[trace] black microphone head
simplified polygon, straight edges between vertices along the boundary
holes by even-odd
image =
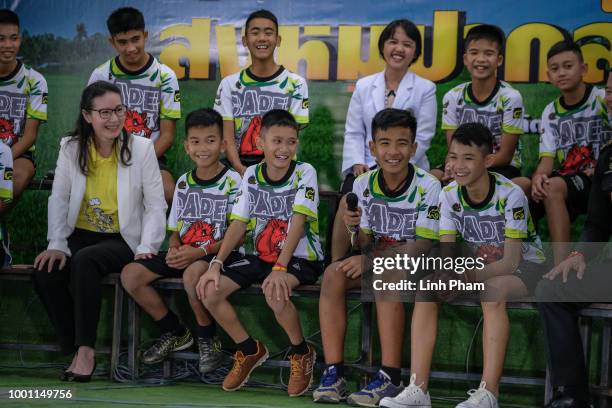
[[[349,192],[346,196],[346,200],[347,206],[349,211],[357,211],[358,205],[358,198],[356,194],[352,192]]]

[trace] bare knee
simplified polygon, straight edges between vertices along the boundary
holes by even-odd
[[[192,264],[186,268],[183,274],[183,282],[185,290],[189,293],[195,293],[195,288],[200,278],[206,270],[205,266],[201,265],[201,262],[197,262]]]
[[[498,301],[493,301],[481,302],[481,306],[483,311],[483,314],[493,313],[497,313],[501,311],[505,312],[506,308],[506,303],[503,299]]]
[[[321,288],[320,296],[324,297],[331,296],[337,296],[343,294],[346,290],[346,277],[342,271],[337,270],[338,263],[336,262],[328,266],[325,270],[323,277]]]
[[[214,286],[213,284],[208,284],[204,291],[204,298],[202,301],[207,310],[214,310],[218,307],[220,303],[224,301],[226,297],[219,292]]]
[[[143,266],[137,263],[130,263],[124,267],[122,271],[120,276],[123,288],[129,293],[132,293],[141,287],[149,283],[145,280],[145,276],[147,269]]]
[[[271,310],[273,311],[275,315],[278,315],[282,313],[285,309],[289,303],[289,302],[282,298],[280,300],[275,297],[269,298],[266,297],[266,301]]]
[[[560,200],[565,200],[567,193],[567,187],[564,180],[559,177],[555,177],[550,179],[549,185],[547,193],[547,197],[544,199],[545,203],[556,202]]]

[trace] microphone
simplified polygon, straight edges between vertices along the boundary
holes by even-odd
[[[358,199],[357,195],[353,192],[349,192],[346,196],[346,200],[347,206],[349,211],[357,211],[358,207]]]
[[[357,195],[353,192],[349,192],[346,196],[347,210],[354,212],[358,210],[358,199]],[[351,254],[356,254],[360,252],[359,249],[355,248],[355,244],[356,244],[355,240],[359,226],[357,225],[355,226],[348,227],[350,233],[351,249]]]

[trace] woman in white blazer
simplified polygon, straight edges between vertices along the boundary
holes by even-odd
[[[393,108],[410,110],[417,120],[417,129],[416,136],[417,150],[410,162],[425,170],[429,170],[429,164],[426,154],[435,132],[437,108],[434,83],[417,75],[409,70],[410,65],[419,58],[421,51],[421,36],[416,26],[407,19],[393,21],[387,25],[379,37],[378,46],[379,52],[386,64],[384,71],[363,78],[357,81],[349,106],[346,119],[343,149],[342,172],[344,177],[350,176],[345,181],[342,191],[346,193],[352,190],[352,180],[376,164],[375,160],[369,149],[369,143],[372,139],[371,130],[372,120],[376,113],[385,108]]]
[[[62,380],[89,381],[95,369],[95,342],[101,302],[101,280],[107,274],[120,272],[123,267],[135,259],[141,259],[156,254],[165,236],[165,215],[167,206],[164,196],[161,177],[151,140],[130,137],[123,129],[126,108],[122,103],[120,91],[115,85],[100,81],[91,84],[83,92],[80,105],[81,111],[74,131],[62,139],[51,193],[48,204],[48,248],[36,257],[34,265],[37,270],[34,277],[35,286],[54,326],[63,352],[74,355],[71,365],[62,375]]]

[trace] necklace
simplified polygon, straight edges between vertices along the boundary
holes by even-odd
[[[394,101],[396,96],[395,90],[391,89],[392,90],[385,88],[385,99],[384,104],[385,108],[389,108],[392,107]]]

